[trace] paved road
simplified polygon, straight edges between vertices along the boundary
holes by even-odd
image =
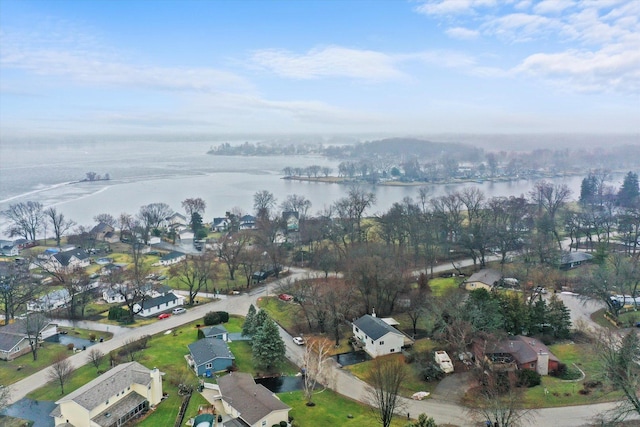
[[[202,318],[208,312],[214,310],[224,310],[232,314],[245,315],[250,305],[255,303],[259,297],[277,291],[278,281],[252,290],[247,293],[192,308],[182,315],[176,316],[138,328],[124,328],[116,333],[112,340],[93,346],[106,353],[122,346],[127,340],[145,335],[154,335]],[[589,425],[595,416],[613,408],[615,403],[594,404],[575,407],[549,408],[537,410],[534,425],[543,425],[569,427],[579,427]],[[414,417],[421,413],[425,413],[434,418],[438,424],[448,423],[453,425],[466,426],[472,424],[466,409],[452,402],[447,402],[437,399],[418,401],[402,399],[402,414],[410,413]],[[328,377],[328,387],[345,396],[364,403],[370,403],[368,396],[369,386],[330,360],[331,368]],[[12,385],[11,400],[15,402],[47,382],[45,369]],[[293,343],[292,338],[285,330],[279,329],[285,342],[287,357],[295,363],[301,365],[303,360],[304,348]],[[75,369],[87,363],[86,354],[79,353],[69,358]],[[300,269],[292,269],[292,279],[305,277],[310,272]],[[434,273],[452,269],[447,264],[434,268]],[[586,316],[586,311],[578,316]],[[589,310],[588,306],[582,310]],[[466,261],[460,264],[466,265]]]

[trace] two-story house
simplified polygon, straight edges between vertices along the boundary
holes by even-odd
[[[372,315],[366,314],[353,322],[353,333],[357,341],[362,345],[364,350],[373,358],[384,355],[400,352],[403,346],[411,343],[411,340],[398,330],[390,325],[382,319]]]

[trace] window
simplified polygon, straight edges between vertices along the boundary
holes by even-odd
[[[375,344],[374,340],[371,340],[371,344]]]
[[[212,363],[208,363],[204,366],[208,369],[211,369],[212,367]]]
[[[390,353],[396,352],[394,351],[396,350],[392,348],[391,350],[390,348]]]
[[[380,341],[380,345],[384,345],[384,341]]]
[[[358,328],[357,327],[355,328],[356,332],[360,332]]]
[[[265,420],[263,420],[261,424],[262,427],[263,425],[263,427],[267,425],[267,421]]]

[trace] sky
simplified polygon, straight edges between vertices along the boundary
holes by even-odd
[[[443,133],[640,133],[640,0],[325,0],[234,0],[119,0],[0,0],[0,136],[73,133],[146,134],[346,133],[375,132],[408,135]]]

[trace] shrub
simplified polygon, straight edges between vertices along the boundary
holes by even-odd
[[[220,321],[222,323],[228,323],[229,319],[229,313],[224,311],[217,311],[219,312],[215,312],[219,315]]]
[[[89,340],[92,341],[92,342],[96,340],[96,335],[93,333],[92,332],[89,336]]]
[[[568,371],[567,365],[563,363],[559,363],[557,369],[550,372],[550,375],[558,378],[562,378],[567,375],[567,371]]]
[[[584,388],[590,389],[594,389],[602,386],[602,382],[600,381],[594,380],[584,381]]]
[[[221,322],[220,315],[216,312],[208,312],[204,317],[203,321],[206,326],[210,326],[220,324]]]
[[[108,319],[112,320],[121,321],[119,320],[124,319],[128,318],[128,310],[125,309],[121,307],[116,306],[109,308]]]
[[[67,343],[67,349],[69,350],[73,350],[75,346],[73,343],[69,343],[68,345]]]
[[[282,427],[287,427],[287,422],[285,421],[280,421],[279,426]]]
[[[518,384],[519,387],[525,387],[529,388],[537,386],[541,383],[541,376],[537,372],[527,369],[517,370]]]

